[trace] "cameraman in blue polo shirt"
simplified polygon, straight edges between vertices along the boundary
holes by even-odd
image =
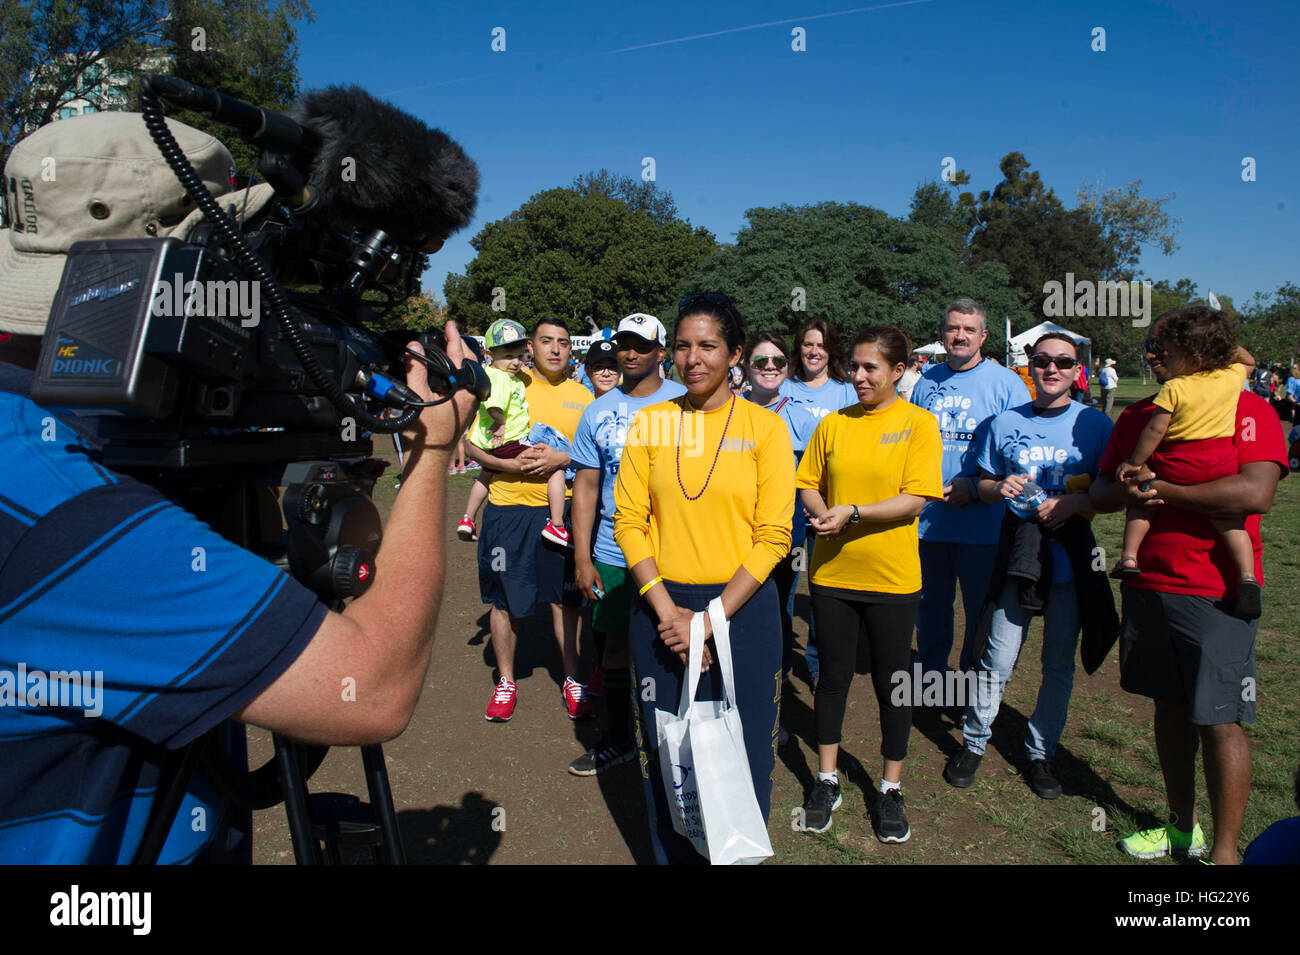
[[[450,403],[424,410],[408,440],[409,452],[371,588],[340,613],[329,612],[310,591],[264,560],[235,546],[148,486],[105,470],[77,426],[26,397],[68,249],[77,240],[186,235],[198,220],[136,113],[98,113],[47,124],[14,147],[5,168],[5,181],[21,184],[22,203],[10,192],[0,235],[0,475],[0,798],[0,863],[126,864],[136,857],[172,754],[233,717],[312,744],[376,744],[401,734],[413,711],[428,667],[444,574],[445,475],[452,451],[474,412],[474,398],[461,390]],[[159,856],[159,862],[251,861],[249,828],[200,770],[192,779]],[[230,194],[231,154],[211,136],[168,119],[180,148],[224,208],[265,204],[270,187]],[[408,363],[407,382],[424,400],[431,400],[422,363]],[[453,323],[446,327],[448,356],[457,364],[467,357]],[[56,182],[40,175],[52,156],[59,172]],[[94,183],[96,203],[87,202],[86,183]]]

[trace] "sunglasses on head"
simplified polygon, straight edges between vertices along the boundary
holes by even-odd
[[[737,308],[729,297],[721,293],[697,293],[682,299],[678,302],[679,318],[691,305],[701,302],[705,302],[722,309],[732,321],[740,322],[740,315]]]
[[[1055,356],[1044,354],[1036,354],[1030,360],[1030,364],[1034,367],[1040,369],[1045,369],[1054,364],[1061,370],[1070,370],[1078,364],[1078,359],[1067,356]]]
[[[756,356],[751,358],[750,364],[755,368],[761,370],[766,369],[770,365],[777,370],[782,370],[786,368],[788,364],[788,359],[783,356]]]

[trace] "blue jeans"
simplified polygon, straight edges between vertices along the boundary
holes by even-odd
[[[949,670],[948,661],[954,638],[954,603],[958,581],[961,588],[965,618],[965,628],[959,666],[964,671],[974,664],[969,659],[969,650],[987,592],[997,552],[997,543],[986,545],[920,540],[919,551],[923,582],[922,597],[917,619],[917,660],[921,663],[923,672]]]
[[[1072,687],[1080,626],[1074,582],[1064,582],[1051,585],[1044,616],[1044,637],[1041,655],[1042,679],[1034,712],[1029,721],[1025,744],[1028,759],[1050,759],[1054,754],[1065,726]],[[978,665],[980,689],[973,704],[967,707],[963,722],[964,746],[976,754],[983,754],[1007,683],[1016,664],[1031,618],[1018,604],[1015,582],[1005,584],[993,620],[987,646]]]

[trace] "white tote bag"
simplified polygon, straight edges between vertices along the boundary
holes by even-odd
[[[753,787],[736,700],[728,621],[723,616],[721,600],[716,597],[708,607],[724,690],[723,701],[695,701],[701,670],[705,638],[702,613],[693,615],[687,671],[677,714],[656,710],[658,758],[675,830],[714,864],[758,864],[773,854],[764,820]]]

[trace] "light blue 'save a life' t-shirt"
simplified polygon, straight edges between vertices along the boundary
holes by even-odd
[[[571,464],[576,469],[597,469],[601,471],[599,523],[593,548],[594,559],[613,566],[626,567],[625,559],[613,536],[613,518],[615,507],[615,485],[629,426],[638,411],[649,405],[671,400],[686,393],[685,387],[678,382],[664,381],[654,394],[640,398],[629,397],[618,387],[590,403],[582,414],[570,452]]]
[[[790,413],[796,415],[806,415],[813,426],[808,431],[808,436],[824,416],[859,402],[856,390],[850,382],[838,382],[829,378],[823,385],[813,388],[803,382],[788,379],[779,386],[778,393],[781,397],[788,397],[799,406]],[[806,436],[803,445],[795,444],[795,451],[802,451],[806,443]]]
[[[1067,479],[1085,473],[1095,480],[1097,476],[1097,466],[1108,442],[1113,425],[1109,417],[1099,410],[1071,401],[1067,406],[1042,414],[1027,404],[1010,409],[995,417],[991,423],[988,436],[978,455],[978,468],[999,477],[1015,474],[1026,475],[1051,496],[1059,496],[1065,493]],[[1053,563],[1053,582],[1065,582],[1073,579],[1067,554],[1060,544],[1052,541]]]
[[[945,487],[959,476],[978,477],[978,453],[986,439],[992,418],[1009,408],[1030,402],[1030,392],[1017,374],[986,358],[967,371],[956,372],[945,362],[928,369],[914,387],[910,402],[931,412],[938,419],[943,445],[942,476]],[[921,540],[992,545],[997,542],[1004,505],[973,501],[959,508],[937,501],[926,504],[920,515],[918,529]]]

